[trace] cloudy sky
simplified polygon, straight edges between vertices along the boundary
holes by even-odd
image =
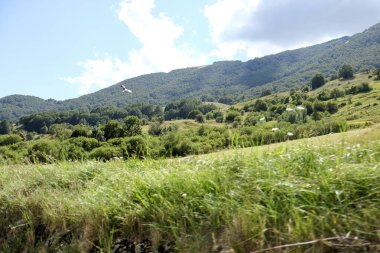
[[[210,64],[215,61],[224,60],[238,60],[245,61],[253,58],[327,41],[331,39],[360,32],[380,21],[378,11],[380,7],[380,0],[207,0],[14,0],[0,2],[0,97],[15,94],[29,95],[60,100],[77,97],[107,87],[125,79],[143,74],[163,71],[167,72],[173,69]]]

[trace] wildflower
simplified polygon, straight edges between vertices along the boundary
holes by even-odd
[[[276,131],[280,129],[276,127],[271,129],[273,130],[271,131]]]

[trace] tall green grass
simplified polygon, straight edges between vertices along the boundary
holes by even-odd
[[[116,238],[128,238],[134,241],[150,240],[155,248],[168,242],[174,242],[179,252],[210,252],[213,245],[212,234],[216,237],[217,244],[232,246],[236,252],[248,252],[268,247],[334,236],[343,236],[348,234],[374,243],[380,241],[380,151],[379,126],[373,130],[344,133],[344,141],[337,135],[326,136],[312,141],[292,141],[272,146],[230,151],[216,156],[203,156],[164,160],[122,160],[105,163],[97,162],[68,162],[49,165],[29,165],[5,166],[0,168],[0,252],[39,252],[44,251],[87,252],[94,248],[109,253]],[[320,244],[292,248],[292,252],[319,252],[327,245]]]

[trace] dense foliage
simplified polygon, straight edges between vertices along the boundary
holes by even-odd
[[[316,89],[324,85],[325,84],[325,80],[322,74],[318,73],[319,74],[314,75],[311,81],[311,87],[312,89]]]

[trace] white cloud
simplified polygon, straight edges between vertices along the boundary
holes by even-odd
[[[208,20],[214,42],[217,47],[213,54],[220,57],[233,58],[238,52],[242,52],[249,58],[256,57],[318,43],[345,35],[349,35],[359,32],[380,21],[376,13],[380,6],[380,0],[338,0],[334,1],[326,0],[307,1],[303,0],[218,0],[213,4],[204,7],[204,14]]]
[[[131,50],[128,54],[128,60],[124,62],[118,59],[111,59],[109,56],[104,59],[88,60],[79,63],[83,70],[82,76],[64,78],[67,82],[80,85],[80,90],[81,94],[87,93],[93,88],[103,88],[112,85],[129,77],[137,76],[143,74],[162,71],[166,72],[178,68],[201,65],[206,64],[207,58],[205,54],[198,53],[187,45],[177,45],[178,38],[183,34],[184,30],[181,26],[177,25],[167,16],[163,13],[159,13],[156,17],[151,13],[155,6],[155,0],[122,0],[118,14],[119,19],[127,26],[129,30],[138,40],[142,44],[141,48]]]
[[[67,82],[73,84],[79,84],[79,94],[82,95],[90,92],[92,87],[100,88],[104,88],[121,80],[122,80],[129,67],[118,59],[113,60],[108,58],[100,60],[87,60],[84,62],[80,62],[77,64],[83,68],[83,72],[81,76],[75,77],[68,77],[62,78]]]

